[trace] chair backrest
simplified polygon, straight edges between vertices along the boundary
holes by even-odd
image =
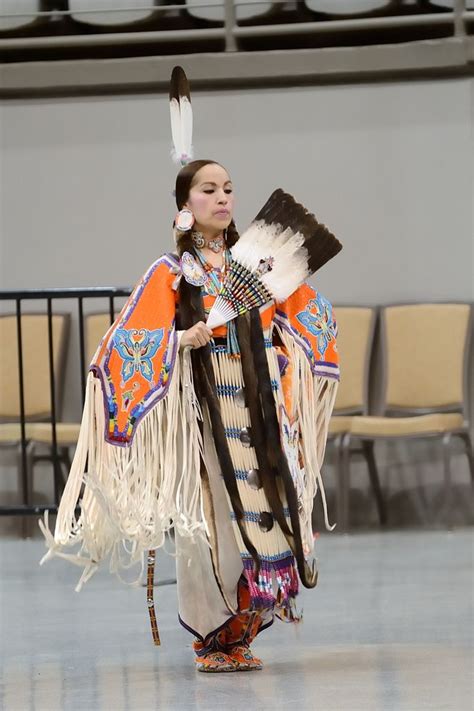
[[[366,414],[368,410],[368,389],[369,367],[372,350],[377,310],[373,307],[353,306],[335,306],[334,311],[338,329],[337,346],[340,357],[341,367],[341,380],[338,390],[335,406],[335,414]]]
[[[69,8],[74,19],[87,24],[109,26],[135,23],[153,15],[153,9],[147,9],[147,6],[152,6],[153,2],[143,2],[143,0],[69,0]],[[99,10],[105,10],[106,12],[96,12]]]
[[[422,303],[387,306],[382,311],[382,334],[384,369],[384,412],[395,410],[417,412],[440,410],[463,410],[467,414],[467,380],[469,347],[472,328],[472,306],[467,303]]]
[[[0,5],[0,31],[4,31],[26,26],[36,20],[41,9],[39,0],[1,0]]]
[[[380,9],[383,7],[388,7],[389,0],[305,0],[306,5],[311,11],[326,13],[333,15],[345,15],[366,13],[371,11]]]
[[[440,8],[454,10],[455,6],[456,0],[431,0],[430,5],[435,8],[440,7]],[[474,0],[465,0],[465,10],[474,9]]]
[[[103,312],[88,314],[85,318],[85,344],[86,354],[85,352],[86,365],[90,364],[97,349],[102,339],[107,332],[111,324],[110,313]]]
[[[224,22],[225,16],[225,9],[223,0],[207,0],[204,3],[203,0],[186,0],[186,8],[189,14],[194,17],[203,20]],[[272,2],[262,2],[258,0],[246,0],[244,4],[237,5],[235,9],[237,21],[258,17],[264,15],[272,9]],[[207,5],[201,7],[199,5]]]
[[[50,376],[49,361],[48,318],[46,314],[34,313],[23,313],[21,319],[23,372],[25,416],[30,419],[48,419],[51,415]],[[17,329],[16,314],[0,315],[0,419],[17,421],[20,417],[20,398]],[[70,321],[70,314],[54,314],[52,318],[53,340],[53,358],[56,401],[56,417],[60,415],[59,407],[61,403],[65,371],[65,363]]]

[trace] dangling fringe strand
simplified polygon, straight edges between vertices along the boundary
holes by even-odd
[[[338,380],[313,374],[309,360],[303,350],[285,330],[276,325],[275,326],[292,362],[295,373],[299,373],[299,377],[293,378],[293,401],[298,403],[297,410],[301,436],[300,443],[304,463],[303,510],[300,515],[302,532],[306,531],[306,540],[312,540],[312,516],[313,502],[319,487],[323,507],[326,530],[334,530],[336,524],[329,524],[327,504],[321,472],[324,457],[330,418],[332,413],[337,392]]]

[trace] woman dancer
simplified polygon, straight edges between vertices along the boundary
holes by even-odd
[[[251,641],[277,617],[287,621],[298,621],[295,603],[299,582],[314,588],[318,574],[310,560],[313,548],[311,516],[314,497],[320,485],[326,524],[329,528],[320,472],[338,377],[338,360],[335,342],[336,328],[330,303],[304,283],[284,301],[252,309],[212,331],[205,322],[232,261],[230,250],[240,239],[233,220],[234,194],[229,173],[215,161],[201,160],[188,163],[177,175],[175,235],[177,254],[167,254],[157,260],[143,276],[95,354],[89,373],[82,426],[73,465],[62,497],[53,539],[47,527],[42,526],[50,549],[46,557],[55,554],[84,566],[79,589],[108,555],[112,573],[132,565],[163,544],[166,532],[173,526],[176,540],[179,614],[181,623],[193,634],[196,668],[207,673],[262,669],[262,664],[250,650]],[[78,553],[67,552],[75,543],[81,545]],[[77,521],[74,512],[80,500],[81,514]]]

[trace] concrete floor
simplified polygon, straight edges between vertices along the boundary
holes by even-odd
[[[276,623],[257,640],[253,647],[266,664],[262,672],[213,675],[197,674],[193,667],[190,635],[177,624],[175,585],[156,588],[162,648],[155,648],[151,642],[144,589],[126,587],[104,572],[97,574],[79,594],[72,591],[80,570],[58,559],[39,569],[37,562],[45,550],[41,541],[0,540],[1,660],[0,708],[9,711],[103,711],[167,709],[217,709],[254,711],[280,709],[327,711],[408,711],[429,710],[473,711],[473,529],[458,529],[453,532],[433,531],[370,533],[343,536],[327,534],[318,539],[320,579],[317,589],[300,594],[305,620],[297,627]],[[159,556],[159,578],[173,577],[173,558]]]

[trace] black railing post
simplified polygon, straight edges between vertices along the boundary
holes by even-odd
[[[114,298],[112,294],[109,298],[109,308],[110,320],[111,326],[115,320]]]
[[[85,366],[85,350],[84,327],[83,301],[83,297],[78,297],[78,308],[79,330],[80,363],[81,388],[82,398],[82,402],[84,402],[85,394],[86,383]]]
[[[48,332],[49,366],[50,378],[51,419],[52,431],[52,451],[54,479],[54,495],[56,504],[58,504],[60,498],[62,478],[59,466],[56,425],[56,402],[55,379],[53,331],[52,312],[52,300],[49,296],[47,300]]]
[[[19,395],[20,415],[21,439],[22,484],[23,502],[25,506],[29,506],[29,483],[28,479],[29,473],[27,469],[26,435],[25,412],[24,387],[23,356],[21,310],[21,297],[16,299],[17,342],[18,352]]]

